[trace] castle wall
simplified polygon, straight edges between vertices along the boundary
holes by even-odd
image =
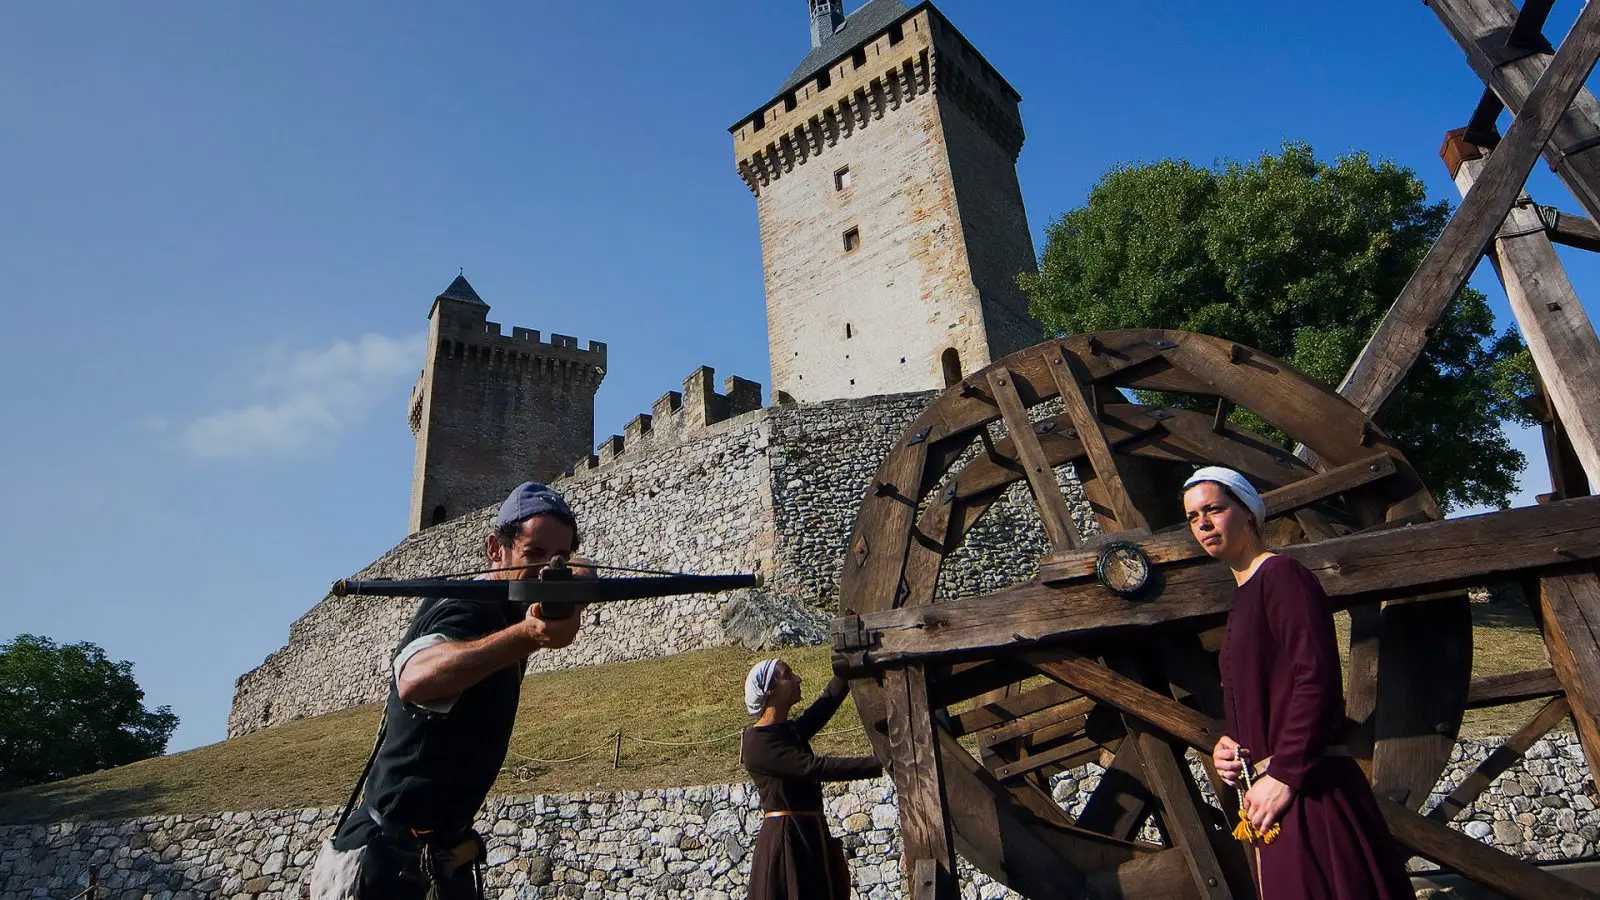
[[[488,841],[487,896],[528,898],[605,897],[675,900],[733,900],[744,895],[760,813],[752,785],[742,783],[645,791],[490,798],[476,825]],[[103,896],[203,896],[299,900],[321,841],[332,829],[337,809],[303,809],[155,817],[112,822],[0,826],[0,895],[78,897],[94,871]],[[1450,826],[1478,840],[1527,859],[1574,861],[1600,848],[1600,815],[1587,792],[1587,769],[1576,737],[1557,733],[1532,745],[1525,765],[1500,778]],[[888,778],[826,786],[825,807],[829,829],[844,842],[858,898],[877,900],[900,897],[898,812]],[[1080,812],[1101,776],[1097,766],[1086,766],[1052,779],[1053,797],[1068,811]],[[1500,741],[1462,741],[1439,788],[1447,792],[1485,758]],[[963,861],[959,862],[964,900],[1017,898]],[[1196,759],[1190,768],[1206,783]]]

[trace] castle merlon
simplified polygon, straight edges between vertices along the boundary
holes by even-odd
[[[601,441],[593,454],[588,454],[576,461],[563,477],[599,468],[622,454],[673,444],[712,425],[762,408],[763,385],[734,375],[724,379],[720,394],[714,387],[715,369],[701,365],[683,381],[683,391],[669,391],[652,403],[652,413],[641,413],[629,420],[621,434],[613,434]]]
[[[1015,160],[1019,155],[1025,138],[1018,104],[1022,97],[931,3],[923,2],[834,59],[813,76],[805,79],[731,127],[735,146],[736,169],[753,194],[772,181],[924,94],[942,93],[977,123]]]

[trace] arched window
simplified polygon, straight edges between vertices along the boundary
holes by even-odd
[[[435,507],[431,516],[430,526],[440,524],[447,520],[446,507],[442,504]]]
[[[959,353],[953,346],[943,351],[940,358],[944,382],[947,387],[951,386],[959,382],[963,378]]]

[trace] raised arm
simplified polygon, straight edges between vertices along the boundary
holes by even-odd
[[[1277,713],[1272,724],[1272,758],[1267,774],[1298,792],[1305,777],[1315,763],[1322,758],[1334,735],[1329,732],[1329,722],[1339,720],[1330,710],[1342,710],[1341,671],[1339,666],[1330,602],[1314,576],[1299,565],[1283,563],[1264,587],[1266,616],[1270,630],[1277,642],[1281,671],[1274,676],[1290,680],[1290,688],[1285,708]]]
[[[468,621],[446,614],[436,623],[426,627],[420,642],[432,638],[431,642],[409,654],[403,650],[395,665],[398,694],[404,702],[420,706],[447,705],[462,692],[500,669],[517,664],[537,650],[565,647],[573,641],[581,622],[581,615],[574,614],[562,619],[543,619],[540,604],[533,604],[524,619],[504,628],[479,637],[468,637],[474,633]]]
[[[872,778],[882,774],[882,767],[874,757],[827,757],[814,754],[801,745],[777,736],[765,736],[746,744],[744,765],[753,774],[763,774],[781,778],[804,778],[827,782]]]
[[[808,741],[824,728],[837,711],[848,693],[848,682],[835,674],[824,688],[820,695],[797,717],[793,721],[794,727],[801,737]]]

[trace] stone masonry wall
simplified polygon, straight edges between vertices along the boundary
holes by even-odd
[[[733,900],[743,895],[760,816],[753,787],[744,783],[650,791],[491,798],[476,825],[489,842],[488,893],[490,898],[661,898],[665,900]],[[91,870],[97,875],[101,898],[172,898],[224,897],[298,900],[319,846],[338,816],[335,809],[304,809],[139,818],[125,821],[0,827],[0,897],[70,897],[82,896]],[[1526,858],[1564,861],[1592,854],[1600,843],[1600,823],[1579,745],[1571,734],[1557,734],[1535,744],[1525,765],[1503,776],[1451,826],[1479,840]],[[828,787],[826,805],[830,829],[844,841],[858,897],[875,900],[900,897],[898,814],[887,778]],[[1080,811],[1099,777],[1098,767],[1089,766],[1055,778],[1052,793],[1070,812]],[[1440,787],[1447,792],[1499,742],[1463,741]],[[962,896],[968,900],[1016,897],[962,862]]]

